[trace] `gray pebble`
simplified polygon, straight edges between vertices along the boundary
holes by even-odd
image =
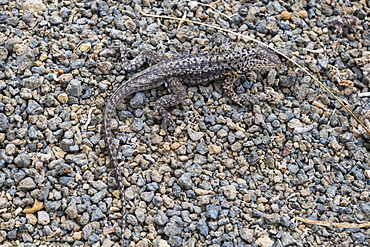
[[[287,171],[288,169],[290,173],[294,174],[298,173],[299,169],[300,169],[298,165],[294,164],[290,163],[292,164],[288,164],[287,169]]]
[[[18,183],[24,178],[25,178],[26,174],[25,172],[21,171],[20,172],[14,173],[13,177],[15,182]]]
[[[106,198],[107,192],[106,190],[101,190],[103,191],[100,191],[94,194],[90,199],[93,203],[97,203],[101,201],[105,196]]]
[[[282,224],[284,226],[289,227],[293,225],[294,223],[290,221],[290,218],[286,216],[281,216],[280,219],[280,224]]]
[[[60,228],[67,231],[71,231],[77,226],[79,225],[75,222],[71,220],[67,220],[60,223]]]
[[[73,97],[80,97],[82,94],[82,88],[80,80],[72,79],[69,83],[66,89],[67,94]]]
[[[44,202],[44,206],[47,212],[54,212],[58,210],[61,206],[61,201],[57,200],[59,201],[46,201]]]
[[[72,145],[70,146],[69,147],[69,151],[72,152],[76,152],[80,150],[78,145]]]
[[[43,108],[35,101],[33,100],[29,100],[27,109],[27,113],[33,115],[39,114],[43,112]]]
[[[33,126],[32,126],[28,129],[27,133],[29,138],[32,139],[43,139],[43,134]]]
[[[360,202],[359,207],[364,214],[368,217],[370,217],[370,203],[361,203]]]
[[[332,198],[336,195],[337,187],[336,185],[333,185],[331,186],[327,189],[326,194],[328,197]]]
[[[250,152],[247,158],[248,162],[253,165],[258,163],[260,159],[260,156],[256,153],[258,152],[253,151],[251,152]]]
[[[207,224],[205,220],[203,219],[201,219],[198,221],[197,228],[200,231],[198,232],[204,236],[207,236],[209,233],[209,229]]]
[[[86,243],[90,246],[95,245],[93,244],[97,242],[102,238],[97,234],[95,233],[93,234],[88,237],[88,242]]]
[[[289,246],[293,245],[297,243],[297,240],[292,236],[290,236],[292,235],[288,233],[284,233],[281,235],[281,239],[283,246]]]
[[[329,61],[325,58],[321,58],[317,59],[318,63],[323,69],[327,68],[328,62]]]
[[[50,222],[50,218],[49,214],[45,211],[38,211],[37,214],[38,223],[42,225],[48,225]]]
[[[168,244],[171,246],[175,247],[179,247],[183,246],[183,238],[179,236],[171,236],[168,241]]]
[[[157,183],[155,182],[151,183],[150,183],[146,185],[147,189],[147,190],[151,191],[155,191],[158,190],[159,187]]]
[[[36,190],[37,192],[36,196],[35,194],[37,200],[41,201],[45,201],[48,197],[49,196],[50,188],[47,186],[45,186],[43,187],[38,190]]]
[[[91,221],[95,221],[100,220],[105,218],[106,216],[99,207],[96,207],[96,205],[93,205],[90,209],[91,214],[90,218],[91,216]]]
[[[74,154],[76,155],[68,154],[70,155],[66,155],[65,159],[67,162],[74,163],[77,165],[81,166],[86,165],[88,164],[88,160],[86,154]]]
[[[105,183],[100,180],[96,181],[92,181],[91,183],[94,188],[100,191],[103,190],[107,189],[107,187],[108,187],[106,183]]]
[[[3,132],[7,130],[8,128],[8,119],[5,114],[1,113],[0,114],[0,131]]]
[[[69,217],[73,219],[77,217],[78,216],[77,209],[76,205],[74,204],[69,205],[66,209],[65,212],[68,216]]]
[[[61,146],[62,150],[67,152],[70,151],[69,148],[71,146],[75,143],[74,142],[72,139],[63,139],[60,143],[60,148]]]
[[[137,220],[141,223],[143,223],[145,219],[146,216],[145,215],[146,211],[145,210],[141,208],[137,208],[135,211],[135,215]]]
[[[166,224],[166,226],[163,231],[167,236],[173,236],[180,235],[183,231],[182,222],[180,218],[175,216],[171,218],[169,223]]]
[[[64,186],[69,186],[73,184],[74,184],[74,178],[72,177],[63,176],[59,178],[59,183],[63,185]]]
[[[87,240],[92,233],[93,229],[91,224],[89,224],[85,225],[82,229],[82,238],[86,240]]]
[[[148,192],[144,192],[140,194],[140,196],[143,200],[147,202],[151,202],[154,196],[154,192],[152,191]]]
[[[342,143],[346,143],[354,140],[354,136],[350,133],[345,133],[341,135],[340,134],[338,140]]]
[[[33,242],[33,239],[30,234],[26,232],[22,232],[21,235],[22,240],[25,242]]]
[[[90,221],[90,217],[88,213],[86,212],[84,212],[81,217],[80,216],[79,223],[83,226],[85,226]]]
[[[29,155],[26,153],[20,153],[14,160],[15,164],[19,167],[29,167],[31,163],[31,161]]]
[[[212,204],[208,206],[205,214],[206,217],[215,220],[213,219],[217,219],[219,212],[221,208],[220,206],[213,204]]]
[[[32,67],[31,70],[33,73],[41,75],[45,74],[46,70],[44,66],[41,66],[37,67]]]
[[[143,106],[146,98],[144,93],[140,92],[138,93],[136,93],[134,97],[130,100],[130,106],[134,108],[139,108]]]
[[[144,123],[142,119],[140,118],[134,118],[132,123],[130,127],[132,131],[137,132],[143,129]]]
[[[131,145],[124,145],[123,147],[122,154],[123,156],[128,157],[132,157],[133,154],[135,150],[133,149]]]
[[[18,238],[17,234],[18,230],[19,229],[12,229],[14,230],[9,230],[7,233],[7,238],[10,240],[14,240]]]
[[[266,27],[267,25],[267,21],[264,19],[260,19],[262,20],[258,20],[256,23],[256,30],[261,33],[265,33],[265,35],[268,31]]]
[[[124,22],[124,26],[129,30],[132,32],[134,32],[136,29],[136,23],[130,18],[129,18]]]
[[[192,141],[199,141],[204,135],[204,133],[202,132],[197,132],[192,129],[188,127],[187,130],[189,136]]]
[[[207,153],[208,153],[209,150],[207,146],[209,146],[203,141],[198,144],[197,145],[196,149],[197,153],[204,155]]]
[[[280,215],[276,213],[272,213],[274,214],[264,214],[263,217],[266,223],[266,224],[270,225],[275,224],[279,224],[280,222]]]
[[[162,206],[163,205],[163,201],[161,197],[159,196],[154,196],[152,201],[155,206],[158,207]]]
[[[194,185],[191,179],[192,175],[191,173],[184,173],[178,180],[177,182],[180,187],[187,189],[191,189]]]
[[[156,216],[154,222],[155,220],[155,223],[161,226],[165,225],[168,221],[168,217],[161,211],[158,211],[158,212]]]
[[[36,188],[36,185],[33,179],[29,177],[26,177],[26,178],[19,182],[19,184],[17,188],[20,190],[24,191],[28,191]]]
[[[28,47],[27,46],[23,52],[22,52],[20,56],[18,56],[16,60],[17,68],[19,73],[23,73],[26,69],[29,69],[32,65],[35,59],[35,57],[32,50]]]

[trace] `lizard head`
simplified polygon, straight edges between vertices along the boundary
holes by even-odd
[[[241,72],[244,72],[250,70],[257,70],[262,69],[273,68],[281,66],[281,61],[276,53],[270,50],[264,49],[250,48],[252,49],[245,50],[244,53],[244,60],[242,57],[243,63],[243,64],[241,68]]]

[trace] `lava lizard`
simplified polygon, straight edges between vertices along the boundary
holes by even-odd
[[[240,106],[244,107],[243,103],[249,102],[248,97],[237,95],[233,89],[234,83],[238,78],[240,74],[253,70],[272,68],[279,67],[281,63],[280,59],[273,51],[264,49],[250,48],[241,51],[230,53],[224,52],[216,53],[192,54],[178,57],[168,60],[164,60],[156,52],[150,51],[146,51],[140,54],[130,62],[127,58],[128,49],[121,50],[122,69],[129,71],[137,69],[146,62],[151,66],[132,77],[124,83],[122,83],[109,99],[104,109],[103,124],[106,148],[115,172],[118,185],[122,198],[122,231],[121,246],[124,247],[124,233],[126,225],[126,208],[125,189],[122,175],[116,154],[117,150],[113,147],[113,140],[111,128],[111,121],[115,113],[117,104],[123,99],[136,92],[156,88],[162,85],[168,90],[169,94],[163,96],[156,101],[154,108],[155,113],[163,118],[163,126],[167,131],[167,126],[172,125],[173,121],[170,114],[166,109],[182,102],[188,95],[183,85],[195,85],[206,84],[214,80],[223,79],[223,88],[231,99]]]

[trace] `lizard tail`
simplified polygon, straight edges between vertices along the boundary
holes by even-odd
[[[123,98],[133,92],[122,87],[121,87],[110,97],[106,105],[104,110],[103,123],[103,131],[105,139],[106,149],[107,149],[111,164],[112,164],[114,169],[116,178],[120,193],[122,197],[122,207],[121,211],[122,219],[121,247],[125,247],[124,240],[124,234],[127,223],[126,221],[127,215],[126,204],[125,191],[125,187],[123,181],[123,177],[118,161],[116,154],[117,150],[114,147],[113,142],[113,138],[111,128],[111,121],[115,112],[118,102]]]

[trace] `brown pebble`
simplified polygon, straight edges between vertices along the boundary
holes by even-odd
[[[91,43],[84,43],[79,46],[80,51],[84,52],[88,52],[91,48],[92,47]]]
[[[366,170],[363,172],[366,177],[369,178],[370,178],[370,170]]]
[[[302,224],[298,226],[298,229],[302,230],[306,228],[305,225]]]
[[[216,145],[210,145],[208,146],[209,150],[209,153],[212,154],[217,154],[221,152],[221,147],[220,147]]]
[[[68,102],[68,95],[66,93],[62,93],[58,95],[57,98],[60,103],[64,104]]]
[[[283,20],[287,20],[291,18],[291,14],[287,11],[283,11],[281,14]]]
[[[308,16],[308,15],[307,11],[299,11],[298,15],[299,15],[300,18],[307,18]]]

